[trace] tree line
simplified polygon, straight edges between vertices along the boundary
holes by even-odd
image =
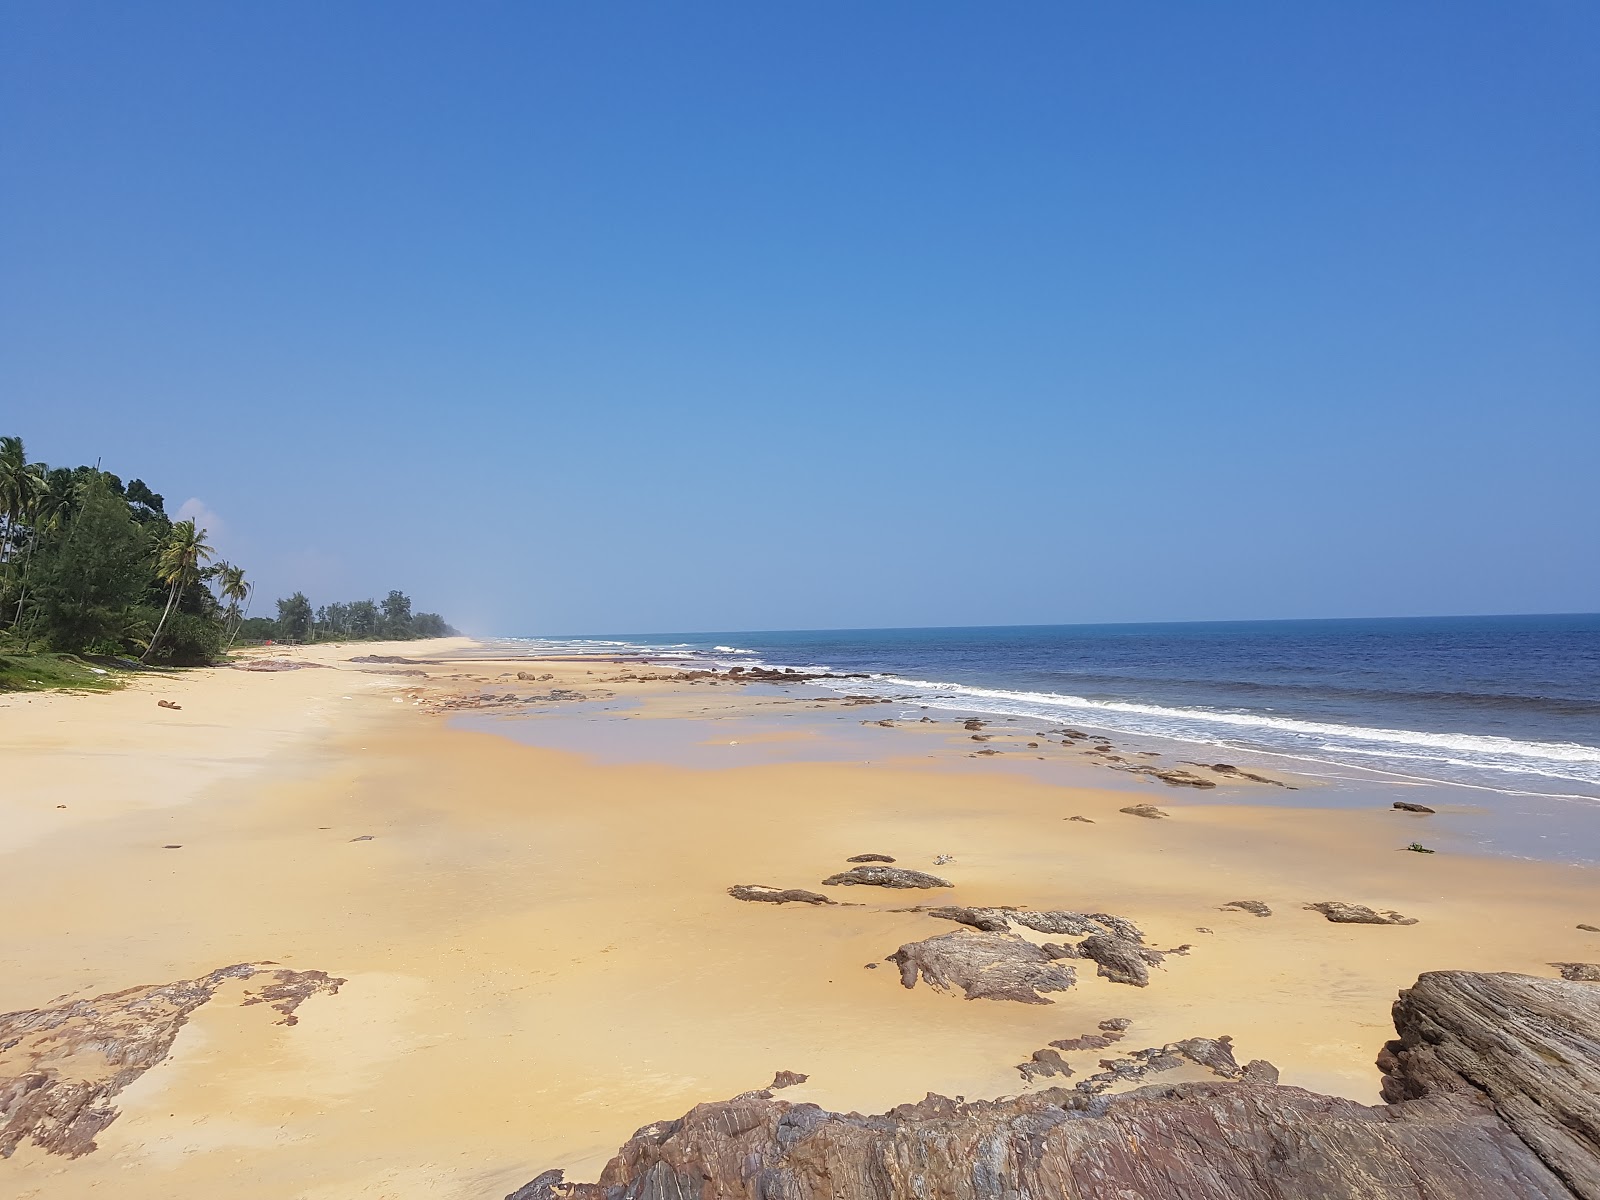
[[[0,647],[25,653],[44,649],[77,654],[138,657],[142,662],[164,665],[204,665],[214,661],[239,639],[308,641],[356,638],[421,638],[454,633],[437,614],[411,612],[411,600],[396,590],[380,603],[366,600],[315,609],[301,592],[278,602],[278,619],[248,616],[254,588],[241,567],[217,559],[205,531],[191,519],[174,520],[165,512],[165,499],[137,477],[128,482],[97,466],[56,467],[29,461],[21,437],[0,436]]]

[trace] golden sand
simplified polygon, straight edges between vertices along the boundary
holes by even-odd
[[[1389,812],[1298,808],[1287,794],[1239,787],[1237,803],[1195,803],[1175,789],[1069,788],[972,760],[956,726],[884,729],[873,761],[784,761],[782,752],[819,734],[721,725],[729,741],[759,741],[774,760],[716,768],[613,763],[455,728],[414,702],[498,679],[507,663],[427,665],[428,679],[368,673],[347,659],[373,651],[426,659],[463,642],[284,651],[338,667],[266,675],[219,669],[146,679],[115,695],[1,697],[0,1012],[200,975],[225,963],[270,961],[346,978],[339,994],[308,999],[290,1027],[228,986],[189,1020],[167,1058],[112,1101],[122,1112],[89,1155],[69,1161],[26,1144],[0,1166],[4,1194],[22,1197],[496,1199],[552,1165],[588,1178],[637,1126],[765,1084],[779,1068],[811,1075],[784,1097],[873,1112],[933,1091],[977,1097],[1023,1090],[1015,1065],[1051,1040],[1090,1032],[1104,1017],[1132,1017],[1127,1048],[1231,1033],[1240,1059],[1269,1058],[1292,1084],[1374,1101],[1391,999],[1424,969],[1463,968],[1552,974],[1549,961],[1599,958],[1600,937],[1573,928],[1600,915],[1591,869],[1501,859],[1397,853],[1415,828]],[[1192,944],[1139,989],[1111,983],[1078,962],[1079,986],[1042,1006],[975,1000],[903,986],[886,954],[957,926],[900,908],[929,903],[1008,904],[1114,913],[1136,921],[1157,947]],[[823,888],[851,907],[738,903],[724,893],[735,882],[809,888],[867,850],[956,883],[934,892]],[[779,709],[731,687],[616,683],[606,689],[651,700],[635,719]],[[1336,926],[1302,905],[1332,898],[1416,916],[1414,926]],[[537,664],[555,686],[588,687],[614,669],[604,664]],[[1147,821],[1117,810],[1143,798],[1171,815]],[[1234,899],[1265,900],[1273,917],[1219,909]],[[1072,1058],[1083,1075],[1105,1051]]]

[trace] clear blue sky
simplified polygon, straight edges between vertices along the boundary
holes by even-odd
[[[273,596],[302,587],[318,601],[404,589],[477,632],[627,631],[1595,610],[1600,598],[1600,7],[1585,0],[1484,3],[542,3],[48,3],[0,3],[0,428],[56,464],[95,460],[215,514],[216,542]]]

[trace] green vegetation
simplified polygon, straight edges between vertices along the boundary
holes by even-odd
[[[248,616],[253,587],[241,567],[219,560],[194,520],[171,520],[161,497],[138,478],[127,482],[97,466],[55,467],[28,461],[21,437],[0,437],[0,690],[40,687],[115,687],[110,664],[98,668],[76,656],[132,656],[153,667],[212,664],[237,641],[429,638],[455,632],[436,614],[412,613],[410,598],[395,590],[381,603],[365,600],[313,609],[302,592],[278,603],[278,620]]]

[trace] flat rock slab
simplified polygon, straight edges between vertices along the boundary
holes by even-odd
[[[893,863],[897,860],[891,855],[872,853],[865,853],[848,857],[846,861],[852,863]]]
[[[1185,1061],[1205,1063],[1222,1081],[1143,1086],[1122,1094],[1094,1095],[1091,1088],[1050,1088],[1019,1097],[967,1103],[934,1095],[871,1117],[771,1099],[700,1104],[680,1118],[648,1125],[622,1146],[596,1183],[565,1184],[560,1170],[546,1171],[507,1200],[662,1200],[701,1196],[727,1200],[986,1200],[1003,1197],[1150,1200],[1600,1200],[1600,990],[1584,984],[1506,974],[1435,972],[1423,975],[1394,1005],[1397,1040],[1380,1057],[1389,1105],[1371,1106],[1274,1084],[1275,1070],[1259,1060],[1238,1069],[1226,1039],[1189,1039],[1120,1060],[1148,1072]],[[998,937],[958,930],[951,938]]]
[[[1266,903],[1258,900],[1236,900],[1221,906],[1223,910],[1241,910],[1263,918],[1272,916],[1272,910]]]
[[[760,885],[735,885],[727,889],[727,894],[738,900],[779,904],[798,903],[817,905],[831,905],[837,903],[825,895],[798,888],[783,889]]]
[[[953,883],[933,875],[913,870],[884,866],[869,865],[855,867],[848,871],[833,875],[822,881],[823,886],[841,886],[864,885],[903,889],[924,889],[954,887]]]
[[[1407,917],[1392,910],[1385,910],[1381,913],[1363,905],[1355,905],[1334,901],[1311,903],[1305,906],[1308,910],[1321,912],[1329,922],[1383,925],[1411,925],[1419,923],[1416,918]]]
[[[1160,819],[1165,818],[1169,815],[1152,804],[1139,804],[1118,809],[1122,813],[1150,819]]]
[[[1057,964],[1043,948],[1014,934],[959,930],[902,946],[886,960],[898,964],[903,986],[913,989],[919,976],[934,990],[961,989],[967,999],[1008,1000],[1032,1004],[1052,1003],[1041,992],[1066,990],[1076,985],[1074,968]]]

